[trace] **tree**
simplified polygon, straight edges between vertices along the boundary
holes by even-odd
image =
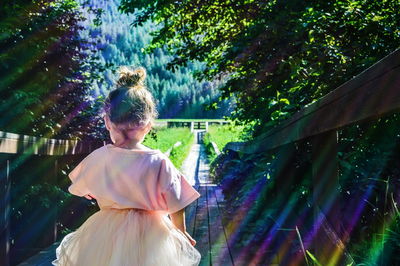
[[[166,46],[174,55],[168,64],[169,68],[184,65],[193,60],[198,60],[206,63],[205,69],[198,74],[198,78],[211,80],[220,79],[227,82],[221,87],[220,101],[234,97],[238,103],[230,119],[244,123],[254,123],[254,136],[272,127],[299,109],[331,91],[398,47],[399,39],[400,17],[397,12],[400,8],[400,1],[385,1],[361,0],[355,1],[300,1],[222,0],[210,1],[199,0],[181,1],[156,1],[122,0],[120,8],[124,13],[135,13],[134,25],[140,25],[149,20],[157,22],[157,29],[152,32],[154,37],[148,50]],[[213,107],[215,102],[208,106]]]
[[[94,44],[80,37],[79,33],[82,29],[80,22],[84,20],[78,3],[72,0],[62,1],[43,0],[39,1],[18,0],[5,3],[0,8],[1,19],[0,24],[1,35],[0,42],[0,82],[1,86],[0,99],[0,107],[3,114],[0,123],[1,130],[29,135],[64,138],[82,137],[92,131],[92,127],[95,120],[89,115],[93,102],[90,94],[92,81],[97,78],[96,72],[90,71],[96,66],[96,60],[90,55]]]
[[[131,23],[133,16],[120,13],[117,9],[120,1],[116,0],[101,2],[92,0],[88,1],[93,8],[104,8],[101,27],[91,29],[90,23],[84,23],[88,30],[87,36],[100,36],[99,48],[103,49],[98,52],[99,60],[107,66],[107,72],[105,76],[105,82],[98,82],[99,88],[97,96],[101,95],[106,96],[113,87],[117,66],[124,65],[136,66],[140,65],[145,66],[148,74],[146,81],[149,89],[156,98],[163,97],[160,90],[165,90],[165,97],[170,98],[176,97],[176,94],[183,98],[190,90],[191,93],[200,94],[208,93],[216,97],[218,84],[205,81],[200,82],[192,79],[192,72],[203,68],[202,64],[198,62],[189,64],[185,67],[178,67],[174,73],[166,69],[166,65],[172,57],[165,48],[157,48],[151,53],[144,53],[142,49],[149,44],[151,37],[150,33],[155,27],[153,22],[149,21],[138,27],[132,27]],[[175,102],[159,98],[157,107],[160,112],[159,118],[171,118],[175,116],[182,116],[181,111],[185,108],[193,108],[184,101],[184,108],[176,108],[174,112],[169,111],[165,112],[161,110],[171,110],[171,107],[164,106],[164,104]],[[208,112],[212,118],[222,118],[221,112],[216,112],[216,110],[211,110],[207,112],[204,109],[203,112],[197,112],[195,117],[189,116],[185,118],[204,118]],[[208,91],[201,90],[204,83],[208,83],[212,90]],[[162,87],[169,83],[168,88]],[[228,109],[224,109],[226,114]],[[167,81],[162,83],[163,80]]]

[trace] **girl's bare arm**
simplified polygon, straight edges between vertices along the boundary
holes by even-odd
[[[185,217],[185,210],[184,208],[174,213],[169,214],[172,222],[180,231],[182,231],[189,240],[193,246],[196,245],[196,241],[192,238],[186,230]]]

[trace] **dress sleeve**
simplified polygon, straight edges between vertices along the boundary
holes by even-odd
[[[175,167],[168,157],[164,157],[161,162],[161,166],[159,174],[159,180],[161,188],[161,194],[166,204],[168,213],[173,213],[185,207],[191,203],[195,200],[201,196],[188,182],[183,174],[177,169]]]
[[[72,194],[79,196],[84,196],[90,193],[86,185],[84,178],[84,171],[83,171],[87,162],[87,158],[86,156],[68,175],[68,176],[72,182],[73,183],[69,186],[68,191]]]

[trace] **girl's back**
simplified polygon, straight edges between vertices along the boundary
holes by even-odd
[[[186,231],[184,220],[184,208],[201,195],[190,185],[182,173],[176,169],[168,157],[158,150],[152,150],[140,144],[150,128],[152,115],[154,115],[153,104],[148,92],[137,89],[133,91],[129,85],[127,90],[118,89],[110,93],[107,112],[105,119],[107,129],[114,144],[108,144],[95,150],[82,160],[69,174],[72,183],[68,191],[75,195],[95,198],[101,210],[87,219],[77,230],[65,236],[57,249],[57,259],[53,261],[53,265],[113,265],[117,266],[146,265],[199,265],[201,255],[194,247],[195,242]],[[134,79],[136,83],[142,86],[140,80],[145,76],[135,75]],[[133,81],[122,75],[118,81],[124,83]],[[125,122],[134,126],[128,129]],[[136,121],[135,117],[142,118]]]
[[[174,212],[180,210],[199,197],[199,193],[189,184],[181,172],[176,169],[168,157],[158,150],[133,150],[117,147],[111,144],[106,145],[97,149],[90,154],[83,160],[77,166],[69,175],[73,183],[69,188],[70,192],[78,196],[91,195],[95,198],[101,209],[112,208],[120,209],[129,208],[135,208],[161,212],[165,214]]]

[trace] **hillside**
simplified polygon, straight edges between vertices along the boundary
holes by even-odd
[[[232,108],[232,101],[224,101],[217,110],[205,111],[204,105],[210,103],[220,96],[217,88],[220,83],[207,81],[201,82],[193,78],[193,72],[202,70],[202,64],[195,61],[190,62],[186,67],[178,67],[174,73],[166,69],[166,64],[171,58],[167,50],[158,48],[152,53],[145,53],[144,50],[152,38],[149,33],[155,25],[151,22],[146,22],[142,27],[132,27],[133,15],[122,14],[118,10],[119,0],[105,1],[97,1],[91,0],[81,2],[94,8],[100,8],[104,11],[101,17],[102,24],[96,28],[92,23],[95,16],[91,13],[84,13],[88,20],[83,24],[86,29],[82,33],[83,37],[98,38],[98,52],[96,53],[101,64],[105,66],[105,71],[94,85],[93,96],[107,95],[112,86],[115,72],[119,65],[144,66],[148,72],[147,84],[157,101],[160,118],[221,118],[225,115],[229,115]]]

